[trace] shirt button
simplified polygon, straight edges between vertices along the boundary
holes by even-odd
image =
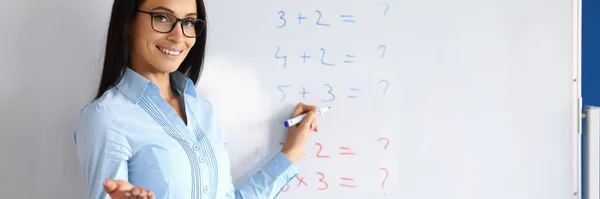
[[[203,189],[203,192],[206,193],[208,192],[208,188],[206,185]]]
[[[201,163],[204,163],[205,162],[205,158],[202,156],[201,156],[198,158]]]
[[[194,150],[199,150],[200,148],[201,147],[197,144],[193,144],[193,146],[192,146]]]

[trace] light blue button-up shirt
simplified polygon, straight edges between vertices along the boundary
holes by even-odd
[[[286,155],[279,152],[261,169],[238,187],[233,186],[226,139],[220,129],[213,107],[208,100],[196,94],[193,82],[181,73],[175,72],[171,74],[171,85],[181,97],[187,121],[187,126],[175,111],[161,96],[157,85],[127,67],[122,79],[116,86],[106,91],[102,97],[88,104],[77,117],[74,134],[76,148],[85,179],[89,198],[110,198],[104,190],[103,183],[106,178],[129,181],[131,184],[152,190],[158,199],[168,198],[175,199],[203,199],[260,198],[270,199],[275,198],[291,179],[297,175],[297,169]]]

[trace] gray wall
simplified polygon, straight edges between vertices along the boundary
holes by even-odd
[[[92,98],[99,75],[101,51],[112,1],[55,0],[51,1],[22,0],[14,1],[2,0],[0,4],[0,9],[2,46],[0,50],[0,137],[0,190],[1,198],[57,198],[66,199],[85,198],[85,192],[72,137],[72,128],[75,117],[79,110]]]

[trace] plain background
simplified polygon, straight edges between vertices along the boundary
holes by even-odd
[[[108,16],[113,1],[79,1],[71,0],[49,1],[28,1],[0,1],[0,18],[5,19],[0,29],[4,47],[0,51],[2,70],[0,74],[0,127],[0,179],[2,179],[0,194],[2,198],[57,198],[67,199],[84,198],[85,189],[73,142],[72,129],[76,114],[93,96],[102,53],[100,49],[106,30],[107,18],[97,16]]]

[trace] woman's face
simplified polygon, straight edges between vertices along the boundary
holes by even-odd
[[[185,36],[180,23],[185,23],[184,26],[192,25],[188,22],[180,21],[170,33],[159,33],[153,29],[153,23],[155,29],[167,27],[168,32],[170,20],[165,14],[155,15],[153,20],[152,16],[143,12],[158,12],[173,15],[178,18],[186,18],[197,19],[196,0],[145,0],[138,10],[143,11],[136,13],[132,26],[132,64],[135,69],[153,73],[169,73],[175,71],[183,61],[193,46],[196,40],[195,38],[190,38]]]

